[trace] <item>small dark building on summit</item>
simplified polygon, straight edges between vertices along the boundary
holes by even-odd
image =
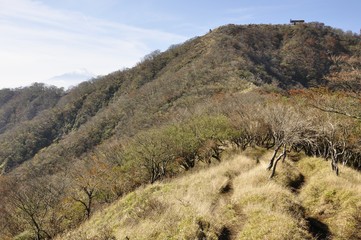
[[[294,25],[301,24],[302,24],[306,21],[302,20],[294,20],[290,19],[290,23]]]

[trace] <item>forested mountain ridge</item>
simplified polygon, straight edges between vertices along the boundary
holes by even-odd
[[[229,25],[220,27],[201,37],[194,38],[182,44],[172,46],[165,52],[155,51],[148,55],[133,68],[119,71],[92,80],[67,91],[37,84],[20,90],[0,90],[0,117],[4,126],[0,136],[0,161],[3,198],[0,207],[4,209],[1,224],[7,237],[25,233],[37,239],[48,239],[75,226],[92,215],[93,211],[105,203],[109,203],[142,185],[175,176],[198,166],[211,164],[222,159],[221,154],[224,149],[257,147],[275,149],[268,168],[272,178],[276,173],[277,163],[291,151],[301,151],[310,156],[316,156],[331,160],[333,170],[339,175],[338,162],[360,168],[360,125],[357,120],[361,117],[359,105],[360,77],[360,37],[317,23],[294,25]],[[54,189],[39,202],[31,192]],[[34,201],[39,204],[32,214],[20,207]],[[9,109],[15,109],[22,117],[18,119]],[[28,104],[21,104],[22,99]]]
[[[52,113],[43,114],[44,118],[54,119],[54,123],[44,127],[50,129],[59,128],[57,133],[53,133],[46,137],[50,142],[43,143],[42,137],[25,136],[16,141],[21,134],[15,133],[17,137],[9,136],[2,136],[0,142],[5,141],[11,146],[18,146],[23,150],[9,149],[10,153],[6,153],[7,147],[2,147],[3,151],[0,159],[1,163],[7,162],[9,169],[29,159],[39,150],[51,144],[53,140],[65,135],[72,130],[76,130],[101,110],[107,109],[108,102],[114,97],[119,102],[127,101],[131,104],[138,102],[148,103],[152,90],[157,94],[163,94],[162,98],[166,98],[166,102],[159,102],[160,105],[150,104],[150,109],[154,108],[157,112],[159,107],[166,107],[177,102],[178,98],[185,99],[189,96],[205,97],[220,92],[230,92],[249,87],[249,84],[261,85],[268,84],[285,89],[290,88],[317,86],[321,83],[325,83],[325,76],[338,58],[353,54],[353,48],[358,46],[359,39],[318,23],[306,25],[297,26],[277,25],[273,26],[263,25],[238,26],[232,25],[221,27],[202,37],[195,38],[179,46],[172,46],[168,51],[161,53],[156,51],[149,55],[133,69],[116,72],[88,83],[84,83],[73,89],[60,100],[59,105]],[[94,143],[89,143],[90,148],[99,143],[100,139],[109,137],[113,134],[109,132],[109,136],[98,136]],[[32,146],[25,146],[16,142],[25,142],[24,138],[31,139]],[[32,153],[9,157],[12,153],[23,151]],[[2,109],[6,113],[10,111],[4,105]],[[24,124],[19,127],[29,132]],[[132,107],[125,107],[125,111],[131,111]],[[114,126],[106,127],[111,129],[120,123],[113,123]],[[152,83],[142,87],[147,81]],[[79,150],[78,155],[87,150]],[[45,129],[41,135],[48,134]],[[135,95],[141,95],[133,101]],[[10,142],[9,138],[13,138],[15,142]],[[116,121],[122,117],[116,116]]]
[[[10,129],[14,126],[24,121],[31,120],[44,110],[54,107],[59,100],[64,94],[64,91],[55,87],[46,87],[42,84],[34,84],[27,88],[13,89],[0,89],[0,134],[4,133],[5,131]]]

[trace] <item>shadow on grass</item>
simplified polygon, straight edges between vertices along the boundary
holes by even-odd
[[[308,221],[309,225],[309,230],[312,234],[317,240],[326,240],[330,238],[331,234],[327,225],[323,223],[317,219],[315,218],[309,217],[305,219]]]
[[[231,232],[227,227],[223,227],[218,238],[218,240],[230,240],[231,238]]]

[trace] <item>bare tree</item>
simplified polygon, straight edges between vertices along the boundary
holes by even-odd
[[[55,227],[51,224],[59,224],[62,218],[57,216],[58,213],[53,210],[60,200],[63,193],[63,190],[59,188],[56,184],[54,184],[50,178],[44,178],[42,179],[34,179],[29,182],[19,184],[16,179],[12,179],[7,183],[10,191],[7,197],[9,201],[7,203],[11,213],[16,220],[30,227],[34,233],[35,239],[39,240],[46,239],[51,239],[56,234]]]
[[[311,120],[308,115],[304,114],[300,108],[297,109],[293,106],[289,106],[284,103],[274,103],[276,104],[271,104],[265,108],[264,113],[263,111],[265,121],[269,126],[272,136],[274,143],[274,152],[271,158],[267,169],[272,171],[271,172],[270,178],[274,177],[278,161],[285,159],[289,150],[298,144],[302,143],[303,141],[307,141],[313,136],[309,133],[313,133]],[[280,149],[282,153],[279,153]]]
[[[327,145],[325,152],[325,158],[330,158],[331,162],[331,167],[334,172],[339,176],[339,172],[338,163],[340,162],[346,164],[350,158],[357,154],[357,149],[355,152],[354,144],[358,145],[358,143],[352,141],[353,137],[351,132],[354,127],[353,121],[347,121],[347,119],[341,119],[334,116],[333,117],[329,117],[329,119],[326,123],[322,131],[323,137]]]
[[[167,174],[169,164],[174,157],[170,149],[166,136],[162,130],[150,130],[150,131],[139,134],[135,138],[132,147],[134,149],[130,152],[135,161],[139,162],[147,171],[150,183],[153,183],[161,178]]]
[[[71,170],[70,175],[72,179],[72,185],[71,196],[73,200],[81,204],[84,208],[85,214],[87,219],[90,218],[93,208],[95,199],[100,192],[104,189],[104,185],[110,185],[112,180],[109,177],[109,173],[107,173],[111,171],[110,165],[94,156],[90,156],[86,161],[78,161],[74,166],[73,170]]]

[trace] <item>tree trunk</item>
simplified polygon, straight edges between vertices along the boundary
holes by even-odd
[[[282,145],[283,144],[280,144],[275,148],[274,153],[271,159],[268,168],[267,166],[267,170],[271,170],[272,166],[273,168],[275,158],[279,150]]]
[[[332,156],[331,161],[331,167],[334,172],[335,170],[335,172],[338,177],[339,173],[339,169],[338,167],[337,160],[333,157],[335,156]]]
[[[284,143],[284,148],[282,152],[277,158],[274,163],[270,177],[271,178],[273,178],[274,177],[277,165],[277,163],[280,162],[278,161],[282,159],[282,161],[284,161],[286,157],[287,153],[286,143],[285,145]]]

